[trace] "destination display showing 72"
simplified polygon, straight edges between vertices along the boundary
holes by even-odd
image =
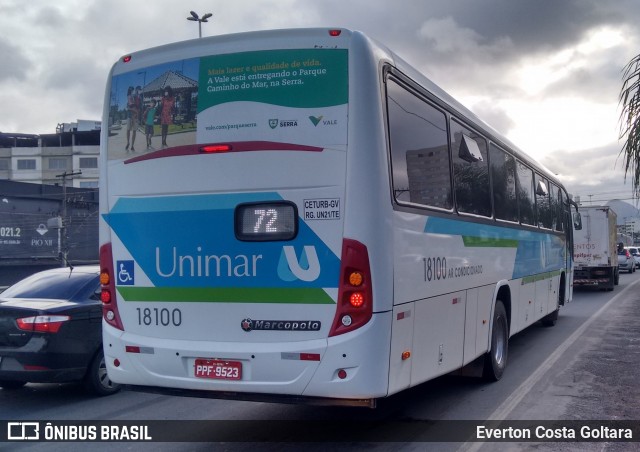
[[[235,230],[236,236],[239,240],[248,241],[271,241],[276,240],[281,241],[292,240],[297,234],[298,227],[297,222],[297,209],[294,203],[283,201],[282,202],[241,204],[236,207],[235,216]]]

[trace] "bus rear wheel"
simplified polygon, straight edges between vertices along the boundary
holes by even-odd
[[[491,346],[489,351],[485,356],[483,374],[483,379],[490,381],[498,381],[502,376],[506,367],[508,352],[508,323],[506,310],[502,301],[498,300],[495,306],[493,318],[493,324],[491,336]]]

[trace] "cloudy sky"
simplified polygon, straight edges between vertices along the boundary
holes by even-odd
[[[571,193],[599,203],[613,198],[631,200],[631,182],[625,184],[618,142],[619,93],[624,65],[640,51],[640,3],[636,0],[365,0],[194,0],[186,1],[164,0],[0,0],[0,131],[16,133],[54,133],[57,123],[100,118],[107,74],[115,60],[131,51],[197,37],[197,24],[186,20],[190,10],[214,15],[203,27],[204,36],[259,29],[335,26],[361,30],[390,47],[507,137],[560,176]]]

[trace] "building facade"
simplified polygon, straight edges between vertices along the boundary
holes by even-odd
[[[57,133],[40,135],[9,133],[0,133],[0,290],[22,278],[37,271],[58,266],[72,264],[96,263],[98,259],[98,199],[100,123],[92,121],[78,121],[78,123],[58,125]]]
[[[62,185],[64,181],[68,187],[83,188],[97,188],[99,177],[98,163],[100,139],[99,123],[97,123],[98,130],[78,130],[78,127],[58,127],[59,133],[38,135],[0,133],[0,180],[5,180],[50,185]]]

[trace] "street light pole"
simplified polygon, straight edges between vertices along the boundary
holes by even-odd
[[[190,11],[191,16],[186,18],[188,19],[186,20],[194,21],[198,22],[199,28],[199,38],[202,38],[202,33],[201,28],[202,22],[208,22],[208,18],[212,17],[212,13],[207,13],[205,14],[200,18],[198,14],[193,11]]]

